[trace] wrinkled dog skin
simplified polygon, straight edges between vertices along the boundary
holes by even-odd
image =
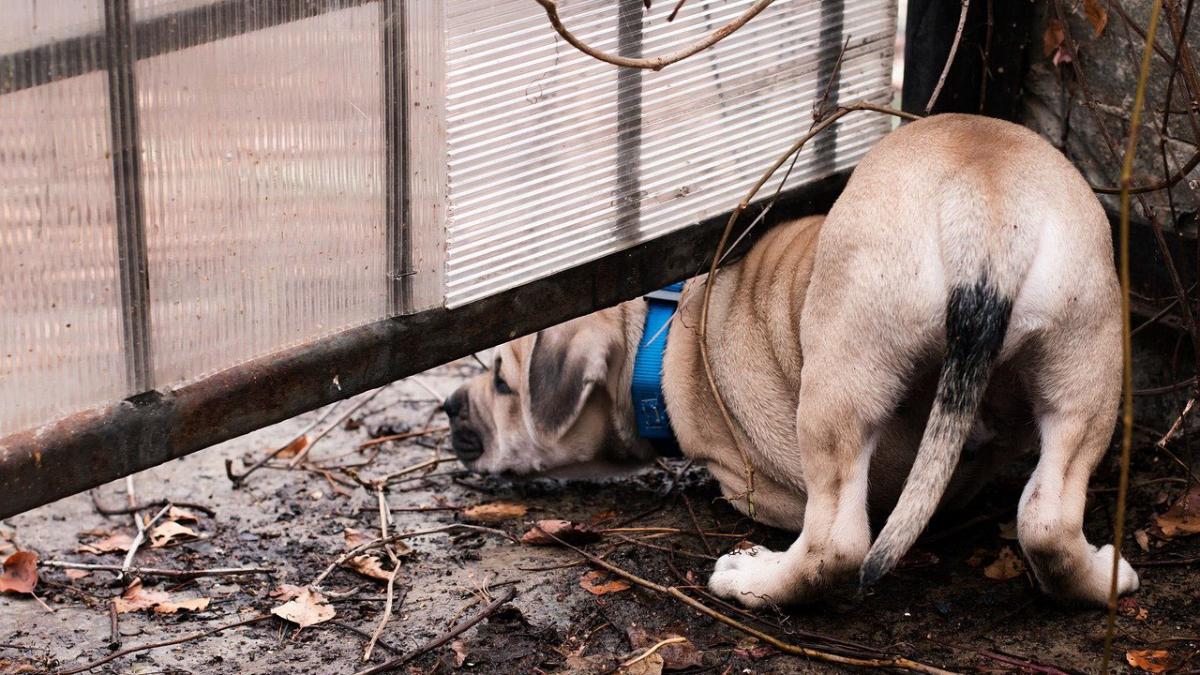
[[[1040,454],[1018,506],[1018,539],[1043,590],[1061,598],[1102,605],[1109,589],[1112,549],[1089,545],[1082,532],[1087,482],[1111,438],[1121,384],[1119,290],[1113,267],[1110,228],[1101,207],[1076,169],[1045,141],[1024,128],[985,117],[942,115],[905,125],[885,138],[862,160],[828,216],[802,219],[773,229],[740,261],[724,269],[713,286],[708,341],[714,376],[737,428],[726,428],[704,375],[697,334],[703,278],[690,281],[667,341],[662,389],[683,453],[707,465],[731,503],[745,512],[751,498],[756,519],[800,534],[787,551],[750,550],[720,557],[708,584],[715,593],[750,606],[810,601],[831,585],[857,577],[866,587],[891,570],[920,534],[939,505],[963,505],[1002,463],[1031,450]],[[645,302],[638,299],[500,346],[493,370],[468,383],[446,401],[455,451],[474,470],[523,474],[647,461],[654,451],[637,436],[629,391],[633,363],[645,316]],[[1122,593],[1137,589],[1138,577],[1122,560],[1118,581]],[[748,497],[739,444],[755,468],[754,490]],[[885,523],[873,541],[870,519]]]

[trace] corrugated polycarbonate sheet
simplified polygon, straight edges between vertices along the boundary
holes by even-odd
[[[130,395],[125,382],[115,233],[114,194],[111,169],[106,77],[102,70],[0,96],[0,436],[93,405]],[[20,13],[21,3],[0,2],[0,16],[13,17],[15,21],[0,28],[0,34],[6,42],[19,25],[24,48],[91,31],[100,23],[98,3],[41,4]],[[54,50],[42,67],[89,71],[103,56],[87,51]]]
[[[370,3],[227,38],[140,61],[136,67],[146,201],[147,243],[150,271],[152,349],[155,381],[161,385],[191,379],[251,358],[386,316],[388,280],[383,186],[382,63],[378,5]],[[162,13],[161,1],[135,2],[137,11]]]
[[[844,41],[848,47],[830,101],[888,101],[896,8],[888,1],[825,3],[814,0],[780,0],[716,47],[657,72],[622,71],[580,53],[556,37],[536,3],[457,0],[447,5],[446,102],[450,197],[446,251],[447,304],[455,307],[730,210],[773,160],[810,127],[812,106],[822,95]],[[673,24],[662,10],[643,15],[641,1],[578,0],[560,3],[563,20],[581,39],[606,52],[635,49],[646,55],[672,52],[737,17],[753,0],[689,1]],[[844,120],[804,150],[789,181],[796,185],[851,167],[891,126],[886,117],[862,115]],[[764,186],[762,195],[770,195],[783,173]]]

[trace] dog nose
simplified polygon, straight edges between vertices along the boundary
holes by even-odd
[[[453,430],[451,434],[451,446],[457,457],[464,462],[470,462],[475,460],[482,456],[483,452],[483,447],[482,440],[478,434],[471,430],[464,427],[460,427]]]
[[[442,409],[452,420],[458,417],[466,406],[466,397],[461,389],[456,391],[443,402]]]

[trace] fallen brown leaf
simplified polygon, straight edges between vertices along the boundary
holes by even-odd
[[[155,527],[149,532],[149,536],[152,548],[161,548],[171,543],[177,539],[198,538],[198,533],[191,529],[174,521],[167,521]]]
[[[466,661],[469,653],[466,644],[461,640],[456,640],[451,643],[451,649],[454,656],[454,664],[456,668],[461,668]]]
[[[619,668],[617,672],[621,675],[661,675],[664,669],[664,659],[660,654],[654,653],[627,666]]]
[[[1108,17],[1106,8],[1097,0],[1084,0],[1083,6],[1085,14],[1092,26],[1094,31],[1094,35],[1098,38],[1102,34],[1107,24]]]
[[[276,598],[286,602],[298,596],[304,589],[304,587],[288,584],[282,584],[269,593],[270,597]]]
[[[38,582],[37,557],[35,553],[27,551],[19,551],[8,556],[3,563],[3,571],[0,575],[0,592],[8,592],[26,594],[32,594]]]
[[[287,445],[280,449],[275,457],[284,458],[291,458],[296,456],[308,446],[309,442],[307,435],[296,438]]]
[[[521,537],[522,543],[539,546],[558,545],[556,541],[546,534],[552,535],[570,544],[584,544],[594,542],[600,539],[601,535],[589,525],[566,520],[551,519],[547,520],[540,520]]]
[[[1121,615],[1143,621],[1147,619],[1148,615],[1148,610],[1140,606],[1136,599],[1131,597],[1123,597],[1118,600],[1118,610]]]
[[[384,568],[379,558],[375,556],[362,555],[353,557],[344,564],[344,566],[366,577],[383,581],[387,581],[391,579],[392,571]]]
[[[1043,54],[1048,57],[1056,51],[1062,45],[1065,40],[1065,30],[1063,24],[1057,19],[1050,19],[1043,34]]]
[[[87,570],[70,569],[66,569],[65,574],[69,579],[78,580],[90,576],[91,572]]]
[[[165,516],[166,520],[180,522],[199,522],[199,517],[190,511],[171,505]]]
[[[345,546],[347,550],[352,549],[367,543],[374,538],[361,531],[353,528],[345,528],[344,533]]]
[[[1150,546],[1149,535],[1145,529],[1139,529],[1134,532],[1135,540],[1140,549],[1144,552],[1149,552]]]
[[[1006,546],[1000,550],[998,558],[984,569],[984,575],[989,578],[997,580],[1007,580],[1015,578],[1021,575],[1025,569],[1024,564],[1020,557],[1015,554],[1011,548]]]
[[[632,626],[627,631],[627,636],[635,652],[643,652],[664,640],[679,640],[661,646],[655,651],[663,660],[662,670],[668,671],[683,670],[700,666],[704,655],[685,637],[672,632],[659,635],[653,635],[638,626]]]
[[[510,502],[501,501],[482,504],[466,508],[461,512],[464,520],[479,523],[495,523],[524,517],[528,511],[527,506]]]
[[[1153,673],[1163,673],[1173,665],[1168,650],[1131,650],[1126,652],[1126,659],[1129,665],[1143,671]]]
[[[271,613],[290,622],[297,624],[301,629],[327,621],[333,618],[336,614],[335,608],[319,593],[305,587],[296,597],[282,605],[272,609]]]
[[[43,668],[34,665],[28,662],[21,662],[8,659],[0,659],[0,675],[22,675],[26,673],[40,673],[45,672]]]
[[[604,581],[607,577],[607,573],[597,570],[589,572],[582,577],[579,585],[593,595],[601,596],[611,593],[621,592],[630,589],[630,584],[624,580],[616,579]]]
[[[153,607],[154,613],[167,614],[173,614],[179,611],[202,611],[207,608],[210,602],[210,598],[196,598],[177,601],[163,602],[158,604]]]
[[[136,577],[125,590],[120,597],[113,599],[118,614],[148,610],[161,603],[170,602],[170,596],[166,592],[156,591],[149,591],[144,589],[142,580]]]
[[[1176,537],[1200,533],[1200,486],[1193,486],[1171,505],[1169,509],[1164,513],[1155,517],[1155,523],[1164,538],[1171,539]]]
[[[77,548],[78,552],[95,554],[96,555],[113,552],[126,552],[132,545],[133,538],[129,535],[124,533],[117,533],[106,536],[104,539],[88,544],[83,544]]]

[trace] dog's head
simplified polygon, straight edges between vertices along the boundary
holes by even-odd
[[[482,472],[525,474],[550,472],[577,465],[627,463],[638,453],[630,447],[636,444],[628,398],[617,391],[628,352],[623,313],[615,307],[506,343],[496,350],[490,369],[459,388],[442,405],[450,421],[452,448],[466,467]]]

